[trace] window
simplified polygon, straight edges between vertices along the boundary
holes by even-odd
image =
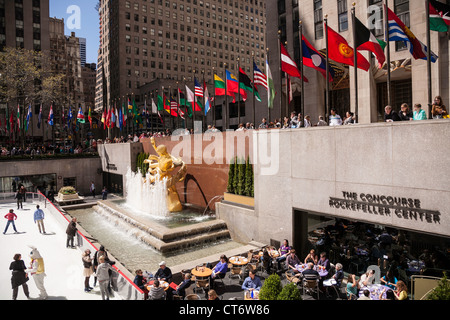
[[[348,30],[348,18],[347,1],[345,0],[338,0],[338,14],[339,32],[340,32]]]
[[[323,19],[322,4],[322,0],[314,0],[314,14],[315,34],[315,39],[322,39],[324,34],[323,25]]]
[[[410,26],[410,21],[409,4],[409,0],[394,0],[394,6],[395,12],[396,14],[405,25],[409,28]],[[405,50],[407,49],[407,45],[403,42],[401,41],[397,41],[396,44],[396,51],[400,51]]]

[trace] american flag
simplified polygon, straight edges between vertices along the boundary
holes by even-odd
[[[197,79],[194,78],[195,88],[195,96],[201,97],[205,96],[203,94],[203,90],[202,86],[198,83]]]
[[[268,91],[267,77],[257,66],[255,63],[256,62],[253,62],[254,72],[254,85],[260,85],[267,89]]]

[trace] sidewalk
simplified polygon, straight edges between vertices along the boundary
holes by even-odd
[[[31,250],[29,246],[35,246],[40,252],[44,260],[46,277],[44,285],[49,296],[47,300],[102,300],[98,285],[89,293],[84,292],[83,266],[80,249],[66,249],[66,230],[61,227],[42,205],[45,216],[44,222],[46,234],[40,234],[37,226],[34,222],[33,215],[37,205],[29,201],[23,204],[23,209],[17,210],[16,204],[0,204],[1,221],[0,226],[1,231],[0,238],[0,300],[11,300],[12,296],[10,264],[13,260],[13,256],[17,253],[21,254],[26,266],[29,267],[31,261],[29,254]],[[12,225],[4,236],[3,232],[7,222],[4,215],[12,208],[18,217],[15,223],[19,233],[15,235]],[[39,292],[31,276],[28,285],[31,299],[37,299]],[[23,290],[19,288],[18,300],[26,300]],[[91,275],[90,285],[92,288],[94,279]],[[115,294],[114,300],[121,300],[119,296]]]

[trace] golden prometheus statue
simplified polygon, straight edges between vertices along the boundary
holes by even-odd
[[[187,169],[186,165],[180,158],[176,158],[167,152],[167,149],[165,145],[160,145],[157,147],[154,139],[152,136],[150,140],[155,152],[159,155],[151,155],[143,162],[149,164],[148,172],[150,176],[150,183],[154,183],[159,174],[159,180],[167,179],[166,185],[167,187],[167,201],[169,212],[178,212],[182,211],[182,206],[176,188],[176,183],[184,181]],[[177,166],[181,168],[173,175],[172,173]]]

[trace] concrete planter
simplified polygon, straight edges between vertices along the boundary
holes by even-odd
[[[80,199],[78,193],[74,194],[66,194],[58,193],[58,199],[61,201],[76,200]]]
[[[224,193],[224,201],[230,202],[234,203],[251,207],[254,207],[254,198],[240,195],[237,195],[229,193]]]

